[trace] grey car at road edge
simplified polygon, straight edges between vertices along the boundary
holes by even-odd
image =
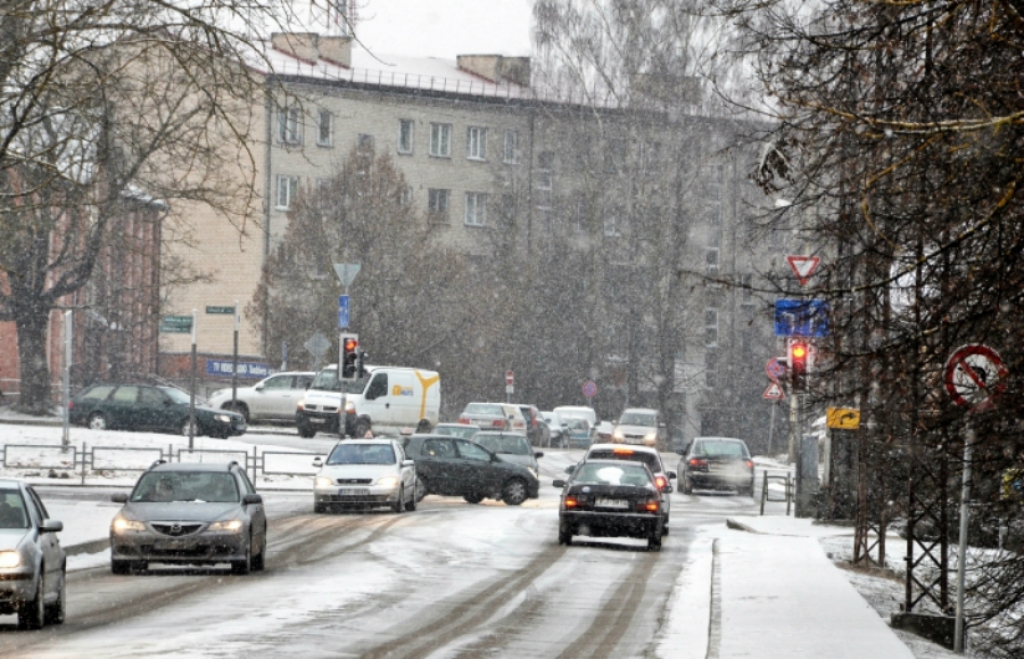
[[[33,488],[21,479],[0,478],[0,614],[18,613],[18,626],[23,629],[38,629],[48,623],[61,624],[65,621],[66,593],[66,555],[55,535],[64,529],[61,522],[50,519],[46,508]]]
[[[267,523],[262,497],[256,492],[244,470],[236,463],[167,463],[160,461],[142,474],[130,494],[118,493],[111,497],[112,501],[124,504],[110,526],[111,569],[114,574],[126,574],[133,570],[145,570],[151,562],[179,565],[208,565],[228,563],[235,574],[263,570],[267,549]]]

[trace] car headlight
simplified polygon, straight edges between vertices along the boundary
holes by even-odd
[[[220,422],[225,423],[231,423],[231,416],[226,414],[215,414],[214,419]]]
[[[305,406],[304,401],[300,400],[299,402],[298,400],[296,407],[297,411],[303,411],[305,410]]]
[[[21,563],[21,557],[19,553],[15,551],[0,551],[0,568],[17,568]]]
[[[128,519],[118,516],[113,520],[111,528],[114,533],[122,533],[132,531],[145,531],[145,526],[142,522]]]
[[[356,414],[356,407],[354,401],[346,401],[346,412],[350,414]]]
[[[315,478],[315,488],[324,488],[331,487],[335,485],[334,481],[330,477],[319,476]]]
[[[652,431],[647,433],[644,437],[645,441],[656,441],[657,437],[657,433],[656,431]]]
[[[382,487],[389,487],[393,488],[398,486],[399,482],[398,477],[394,476],[386,476],[377,480],[376,485]]]
[[[612,432],[612,438],[618,440],[623,440],[624,438],[624,433],[620,430],[617,429]]]
[[[214,532],[236,532],[242,529],[244,523],[240,520],[235,519],[231,520],[218,521],[211,523],[207,529],[207,531]]]

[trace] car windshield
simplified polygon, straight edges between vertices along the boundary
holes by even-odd
[[[748,457],[748,453],[744,444],[738,442],[720,441],[701,441],[697,443],[693,455],[711,457]]]
[[[131,502],[215,502],[219,503],[239,501],[239,492],[234,476],[227,472],[197,471],[160,471],[146,473],[140,479],[131,496]]]
[[[578,484],[601,485],[628,485],[643,486],[651,483],[648,472],[639,465],[635,466],[627,463],[620,465],[610,465],[606,463],[584,463],[576,472],[573,477],[573,483]]]
[[[516,435],[494,435],[478,434],[473,438],[475,442],[486,448],[492,452],[500,454],[523,455],[531,455],[532,451],[527,439],[524,437]]]
[[[457,425],[455,426],[439,426],[434,429],[433,434],[459,437],[465,439],[472,439],[479,431],[478,427],[465,425]]]
[[[612,459],[637,462],[645,464],[650,468],[652,472],[659,472],[663,471],[659,457],[655,454],[642,451],[634,451],[630,449],[597,449],[592,451],[587,455],[587,459]]]
[[[18,489],[0,489],[0,528],[13,529],[19,529],[28,528],[29,524],[29,516],[23,499],[21,493]]]
[[[189,394],[179,389],[171,387],[160,387],[159,389],[163,391],[173,402],[181,404],[190,404],[190,398]]]
[[[656,415],[650,413],[628,412],[622,415],[618,424],[627,425],[653,427],[657,426],[657,420]]]
[[[332,391],[350,394],[357,394],[362,393],[369,379],[369,375],[359,379],[348,381],[339,381],[337,369],[326,369],[317,373],[309,387],[310,390]]]
[[[342,443],[335,447],[327,461],[327,465],[366,464],[381,465],[394,464],[396,461],[393,446],[385,444],[366,444]]]
[[[503,413],[501,406],[496,404],[475,403],[470,403],[466,408],[464,414],[484,415],[502,417]]]

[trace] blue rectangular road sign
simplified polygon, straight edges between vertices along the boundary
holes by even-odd
[[[238,376],[244,378],[260,379],[270,375],[270,368],[268,364],[255,362],[238,362]],[[208,376],[230,377],[233,373],[233,360],[220,360],[206,359],[206,372]]]
[[[775,305],[774,330],[775,336],[796,336],[816,338],[826,337],[830,334],[829,321],[829,304],[823,300],[777,299]]]
[[[338,314],[338,325],[339,329],[348,329],[350,320],[349,315],[349,295],[339,295]]]

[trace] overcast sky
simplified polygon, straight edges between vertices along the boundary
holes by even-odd
[[[365,45],[376,52],[398,55],[441,57],[451,59],[460,54],[499,54],[509,56],[530,55],[530,33],[532,0],[358,0],[356,35]]]

